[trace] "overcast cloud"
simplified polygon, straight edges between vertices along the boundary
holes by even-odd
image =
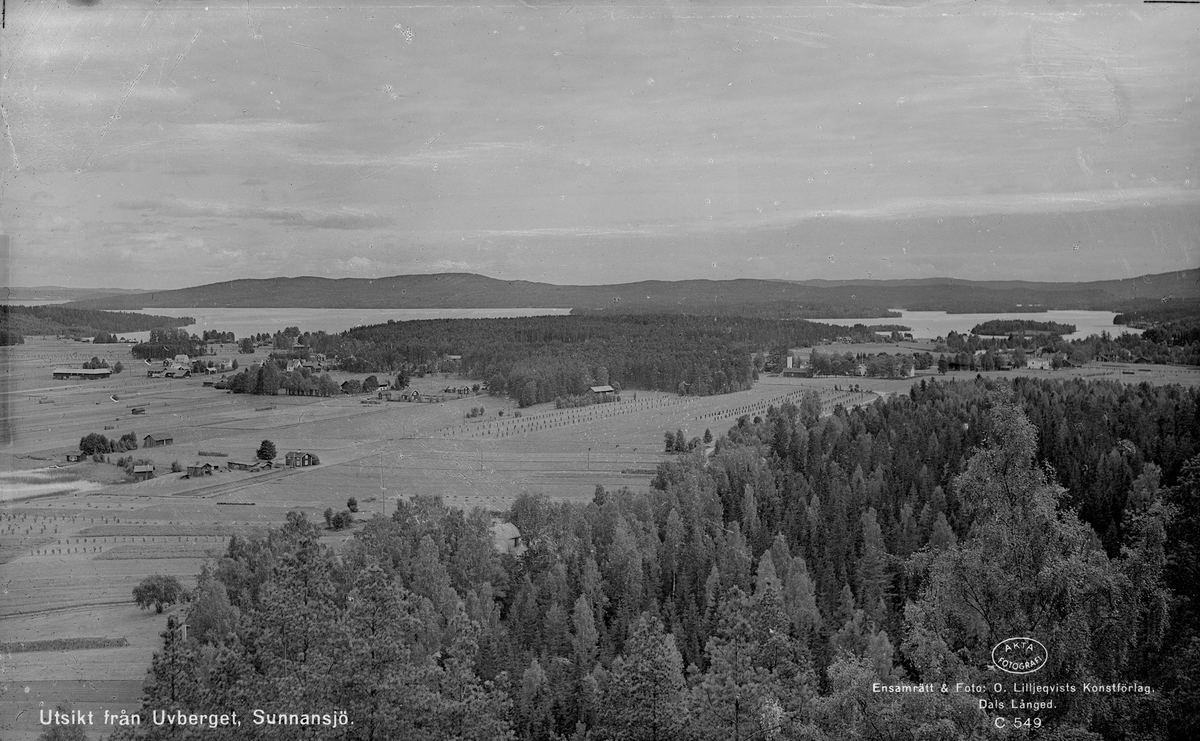
[[[1050,280],[1104,279],[1195,267],[1200,259],[1200,47],[1194,6],[1040,1],[771,6],[664,3],[645,8],[570,2],[467,3],[418,8],[378,1],[337,5],[131,0],[78,3],[38,0],[10,4],[0,42],[0,95],[4,140],[0,158],[0,226],[11,238],[11,284],[172,288],[234,278],[309,274],[341,278],[450,271],[565,283],[728,277],[843,278],[951,277]]]

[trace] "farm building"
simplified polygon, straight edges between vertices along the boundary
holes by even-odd
[[[248,463],[244,462],[228,461],[226,465],[229,470],[237,470],[253,472],[257,472],[266,469],[271,469],[275,467],[272,461],[255,460]]]
[[[173,444],[173,436],[166,433],[153,433],[146,435],[143,439],[143,448],[167,446]]]
[[[491,530],[494,546],[500,553],[510,553],[514,555],[519,555],[525,551],[525,546],[521,544],[520,532],[514,524],[500,521],[494,521]]]
[[[811,369],[807,360],[795,357],[789,353],[786,357],[786,361],[785,368],[781,371],[781,375],[787,377],[807,377],[811,376]]]
[[[313,465],[313,456],[309,453],[298,451],[292,451],[285,454],[285,465],[288,467],[304,467]]]
[[[148,464],[141,465],[135,465],[133,468],[133,476],[135,480],[142,481],[150,479],[155,477],[155,466]]]
[[[1028,358],[1026,361],[1026,369],[1034,369],[1049,370],[1051,367],[1051,363],[1049,359],[1045,358]]]
[[[84,457],[82,453],[78,451],[66,453],[66,462],[78,462],[82,461]]]
[[[78,378],[91,380],[96,379],[109,378],[112,374],[111,369],[107,368],[84,369],[82,368],[56,368],[53,372],[53,378],[57,380],[66,380],[72,378]]]
[[[593,394],[603,396],[610,396],[615,394],[615,388],[609,385],[590,386],[589,391]]]
[[[160,378],[164,377],[164,371],[160,370],[147,370],[147,378]]]
[[[187,466],[187,474],[189,478],[212,475],[215,468],[213,464],[205,462],[206,463],[195,463]]]

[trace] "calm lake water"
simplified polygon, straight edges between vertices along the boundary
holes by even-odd
[[[238,338],[263,332],[272,333],[290,326],[297,326],[303,331],[336,333],[360,326],[396,321],[450,318],[495,318],[570,314],[568,308],[458,309],[330,309],[296,308],[151,308],[143,309],[143,313],[171,316],[193,316],[197,322],[187,327],[189,332],[199,335],[205,330],[233,332]],[[1106,331],[1114,335],[1142,331],[1111,323],[1117,313],[1105,311],[1065,310],[1031,313],[949,314],[945,312],[897,310],[903,318],[857,318],[816,320],[821,322],[849,326],[857,323],[872,326],[899,324],[911,327],[915,338],[944,337],[951,331],[967,334],[973,326],[992,319],[1021,319],[1074,324],[1078,330],[1067,338],[1079,339]],[[150,336],[148,332],[122,333],[131,340],[144,341]],[[24,302],[29,303],[59,303],[55,302]]]
[[[966,334],[975,326],[991,319],[1022,319],[1036,321],[1047,321],[1076,325],[1077,331],[1066,338],[1079,339],[1106,331],[1113,335],[1124,333],[1141,334],[1140,330],[1112,324],[1116,313],[1104,311],[1062,310],[1033,313],[1006,313],[950,314],[938,311],[917,311],[897,310],[903,317],[899,319],[885,318],[872,318],[827,320],[834,323],[849,325],[860,323],[869,326],[898,324],[910,327],[915,338],[945,337],[951,330]]]
[[[493,318],[559,315],[569,314],[569,308],[448,309],[324,309],[302,308],[158,308],[148,307],[139,312],[163,316],[192,316],[197,322],[186,327],[189,333],[200,335],[206,330],[232,332],[239,338],[263,332],[272,334],[289,326],[299,327],[302,331],[336,333],[355,327],[385,323],[390,320],[400,321],[430,319],[465,318]],[[120,333],[131,340],[146,341],[150,337],[148,332]]]

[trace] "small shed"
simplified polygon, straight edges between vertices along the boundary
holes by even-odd
[[[66,462],[81,462],[84,458],[83,454],[79,451],[74,451],[66,454]]]
[[[146,435],[143,439],[143,448],[168,446],[173,444],[173,436],[166,433],[153,433]]]
[[[148,464],[141,465],[135,465],[133,468],[133,476],[135,480],[142,481],[150,479],[155,477],[155,466]]]
[[[610,385],[599,385],[597,386],[593,386],[589,388],[591,394],[603,396],[609,396],[615,394],[615,389]]]

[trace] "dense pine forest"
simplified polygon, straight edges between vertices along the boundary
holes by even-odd
[[[591,503],[564,503],[526,494],[502,515],[519,529],[523,551],[500,555],[493,547],[491,513],[452,509],[412,491],[389,519],[377,515],[337,550],[322,543],[320,529],[297,513],[266,538],[232,540],[225,557],[202,572],[187,615],[188,633],[172,617],[148,679],[143,711],[239,712],[243,726],[195,729],[142,727],[138,738],[521,739],[976,739],[1013,737],[995,726],[998,714],[1039,719],[1026,736],[1051,739],[1192,739],[1200,671],[1200,578],[1200,393],[1175,386],[1019,379],[917,384],[909,394],[820,418],[813,398],[739,421],[708,456],[698,451],[662,463],[649,490],[596,491]],[[1048,662],[1035,677],[1053,706],[1019,714],[980,709],[980,701],[1012,700],[991,685],[1016,679],[989,668],[991,646],[1011,636],[1034,636],[1048,647]],[[280,714],[316,714],[305,727],[254,724],[255,707],[278,723]],[[948,691],[887,693],[877,687],[926,684]]]
[[[169,359],[181,354],[191,357],[206,354],[207,342],[194,335],[189,334],[186,330],[166,327],[151,329],[148,341],[132,346],[131,351],[133,357],[146,360],[154,360]]]
[[[995,319],[986,321],[976,325],[969,331],[973,334],[993,336],[998,335],[1044,334],[1063,335],[1073,334],[1076,330],[1076,325],[1045,321],[1004,319]]]
[[[342,368],[354,372],[373,372],[449,370],[443,361],[446,356],[459,357],[455,372],[487,382],[491,394],[512,396],[525,406],[583,393],[595,384],[703,395],[748,389],[756,375],[750,356],[764,348],[788,349],[843,337],[861,341],[875,340],[875,329],[859,325],[852,328],[810,322],[730,317],[702,317],[675,315],[633,315],[629,316],[559,316],[477,320],[431,320],[399,322],[356,328],[339,335],[312,335],[310,349],[342,358]]]

